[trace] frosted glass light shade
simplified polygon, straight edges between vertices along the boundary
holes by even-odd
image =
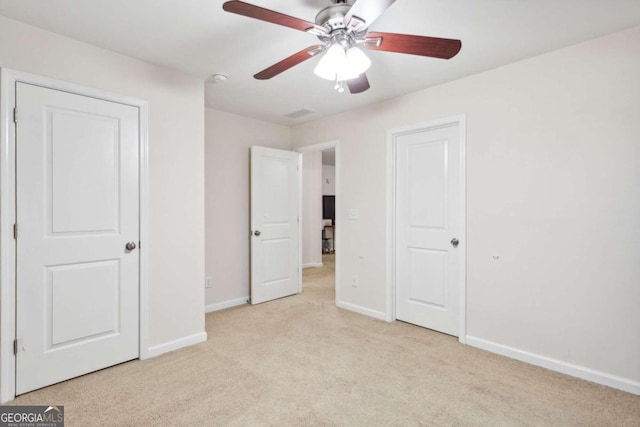
[[[345,48],[339,44],[333,44],[327,51],[321,59],[314,70],[315,74],[324,79],[335,81],[343,81],[355,78],[364,73],[370,67],[371,63],[370,59],[366,56],[362,50],[354,46],[345,51]]]
[[[344,48],[339,44],[333,44],[327,51],[321,59],[314,70],[314,73],[321,78],[334,81],[339,73],[340,75],[340,70],[344,69],[346,65],[346,53]]]
[[[357,76],[367,71],[371,64],[371,60],[366,56],[362,50],[357,47],[353,46],[348,50],[346,54],[346,58],[347,66],[349,70],[349,74],[354,74]]]

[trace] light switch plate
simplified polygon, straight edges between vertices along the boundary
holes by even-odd
[[[348,219],[351,220],[358,220],[359,218],[359,213],[358,209],[349,209],[348,212]]]

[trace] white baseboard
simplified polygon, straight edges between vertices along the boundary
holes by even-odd
[[[231,300],[213,304],[205,306],[205,313],[208,313],[234,307],[248,303],[249,296],[245,296],[247,297],[243,297]]]
[[[317,263],[308,263],[302,264],[302,267],[303,269],[308,268],[318,268],[323,267],[323,263],[321,262]]]
[[[478,348],[518,360],[565,374],[589,381],[614,388],[640,396],[640,382],[599,371],[560,360],[532,353],[492,342],[479,338],[467,335],[465,344]]]
[[[161,344],[155,346],[149,347],[145,355],[140,359],[147,359],[158,356],[165,353],[189,346],[201,343],[207,340],[207,332],[201,332],[196,334],[195,334]]]
[[[380,320],[386,321],[386,313],[377,311],[357,305],[349,303],[342,301],[337,301],[336,304],[337,307],[370,317]]]

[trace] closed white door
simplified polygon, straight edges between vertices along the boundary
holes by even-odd
[[[139,250],[126,243],[139,244],[139,210],[138,159],[139,129],[138,108],[18,82],[16,88],[17,128],[16,148],[17,288],[16,334],[18,347],[16,358],[16,394],[23,393],[138,357]]]
[[[462,243],[457,241],[461,227],[460,220],[460,183],[461,150],[458,124],[396,135],[396,207],[395,211],[396,261],[396,318],[405,321],[452,335],[458,336],[459,324],[460,254]]]
[[[300,153],[253,146],[251,150],[251,303],[255,304],[295,294],[300,292],[300,270],[301,264],[299,216],[300,212]]]

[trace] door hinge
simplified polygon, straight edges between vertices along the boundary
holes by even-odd
[[[14,239],[16,239],[17,241],[18,229],[17,223],[14,223],[13,228],[13,235]]]
[[[17,123],[17,108],[14,107],[13,110],[13,119],[14,123]]]
[[[14,339],[13,344],[13,354],[16,355],[17,355],[18,351],[18,340],[16,339]]]

